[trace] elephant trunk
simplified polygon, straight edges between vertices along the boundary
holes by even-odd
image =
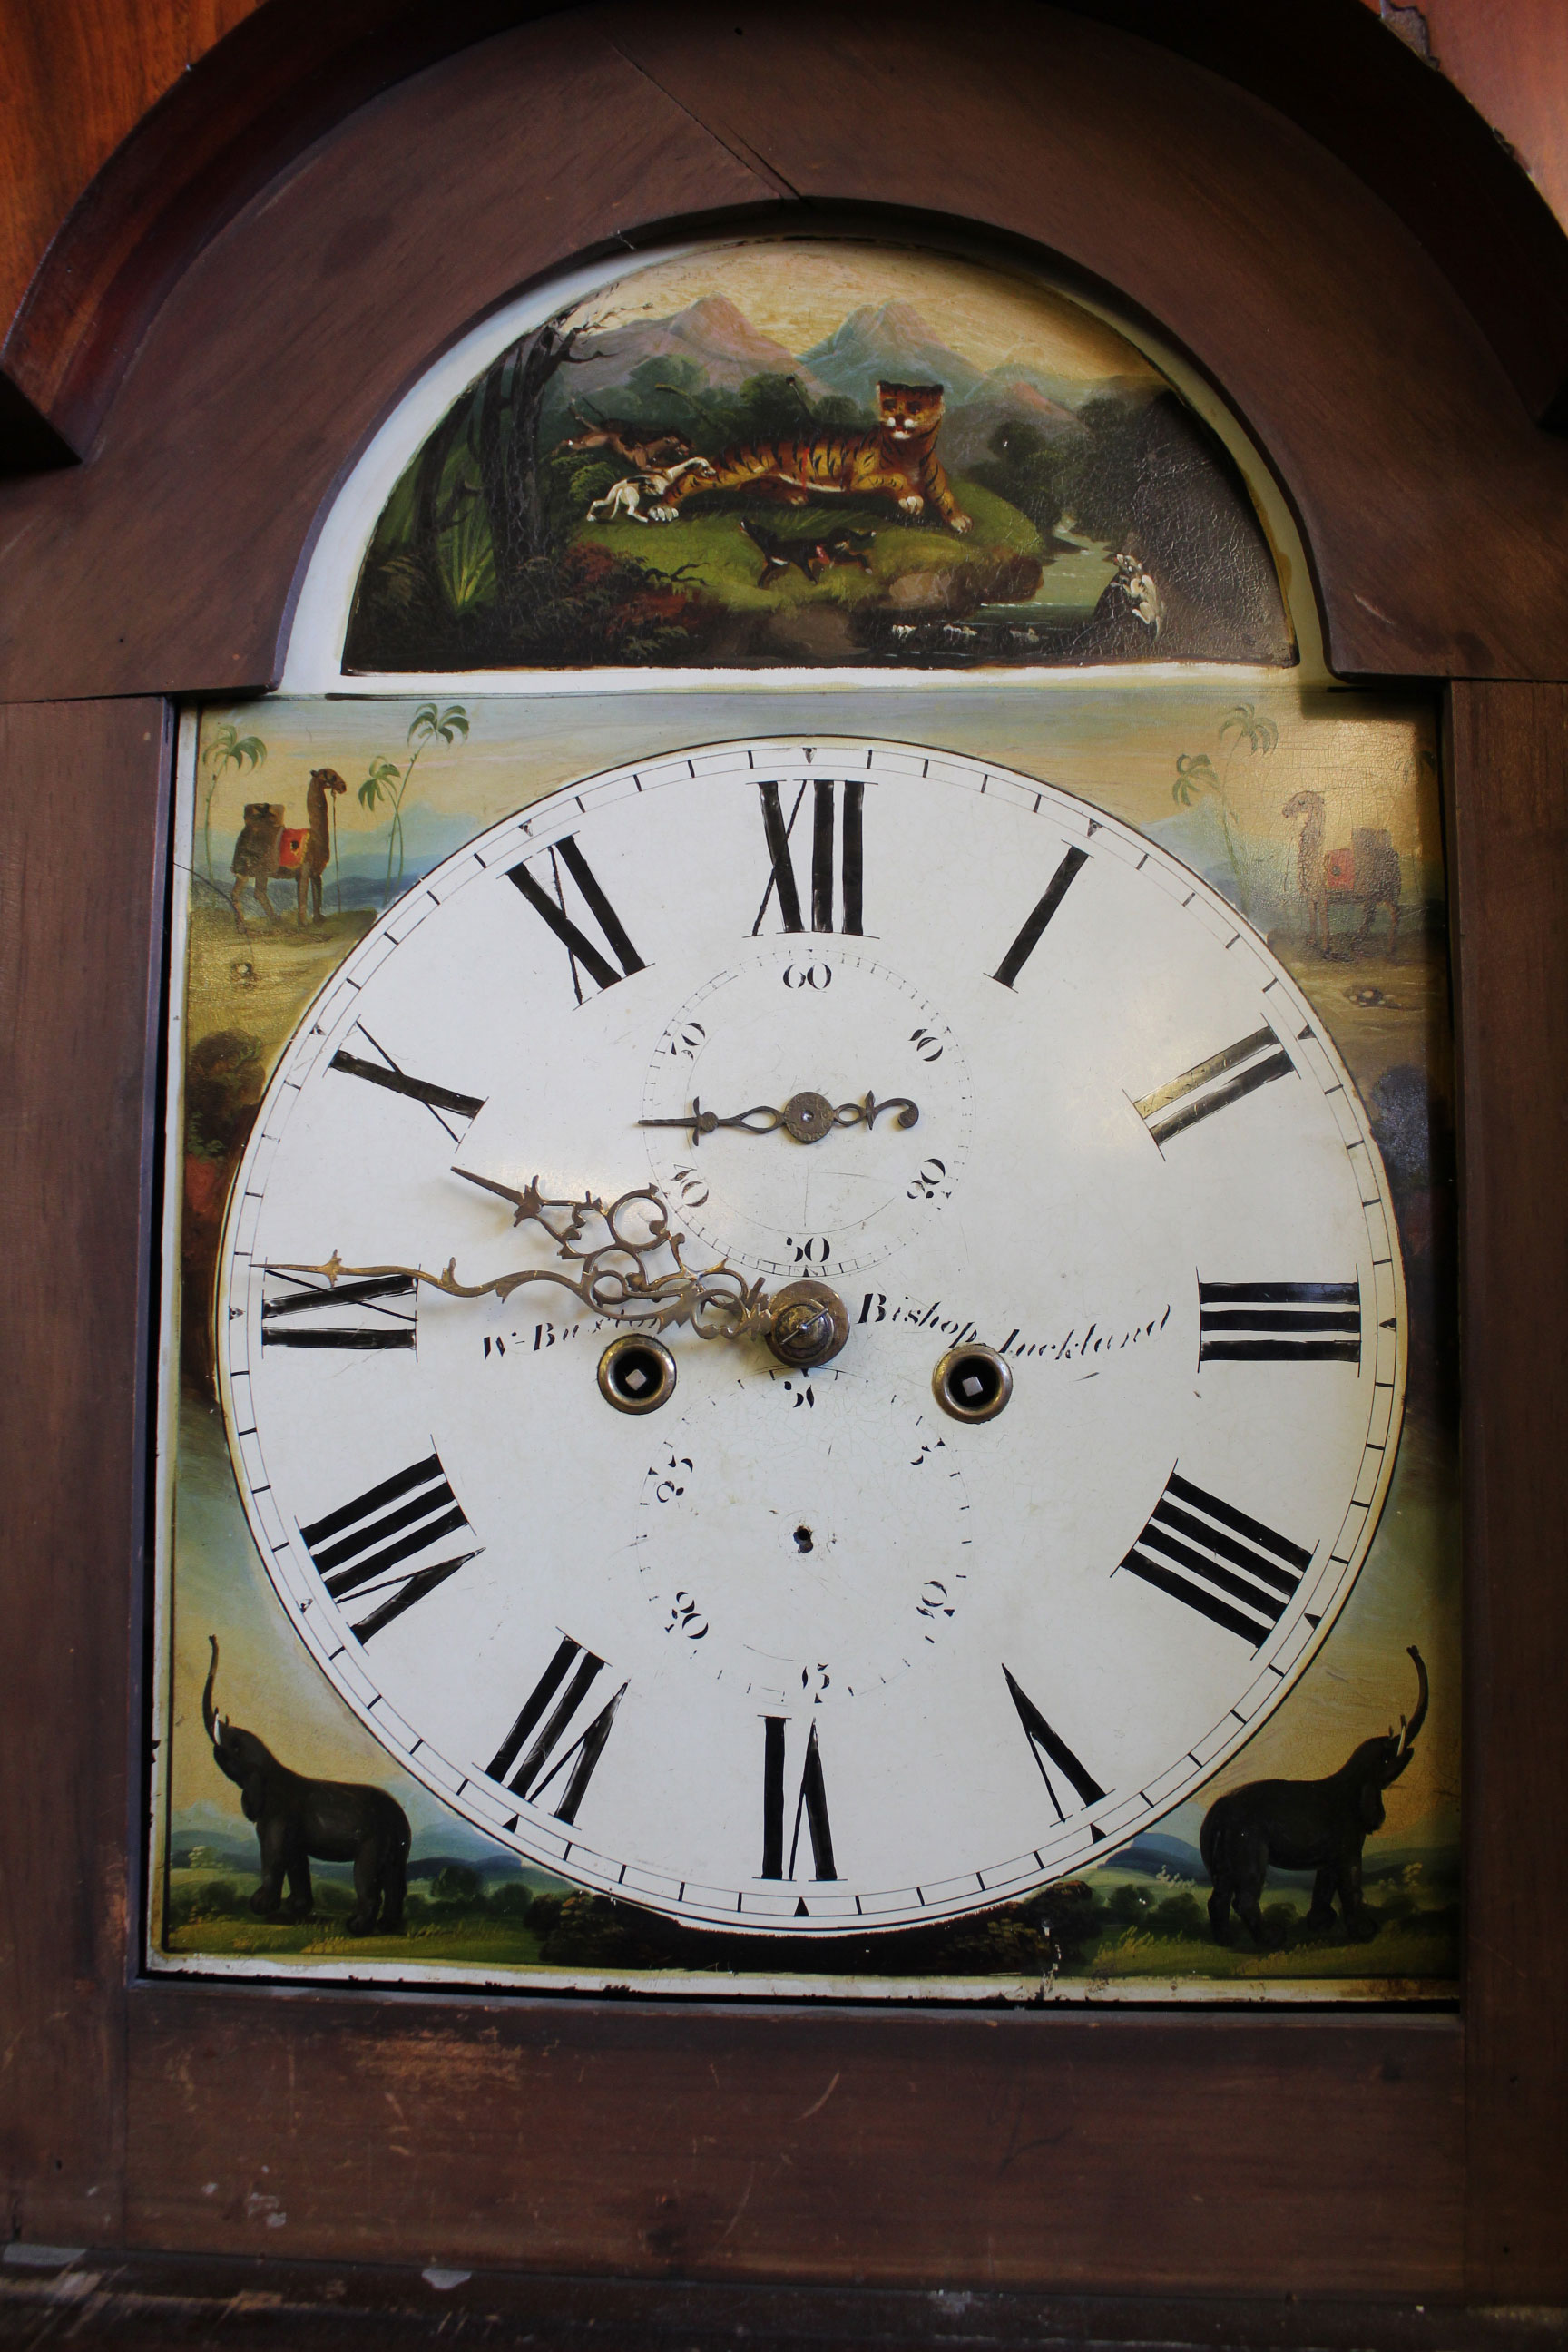
[[[215,1715],[213,1700],[218,1663],[218,1644],[216,1637],[209,1636],[212,1655],[210,1667],[203,1695],[202,1708],[204,1726],[208,1738],[216,1747],[218,1743],[218,1721]]]
[[[1429,1696],[1429,1685],[1427,1672],[1417,1648],[1411,1644],[1408,1653],[1415,1664],[1418,1677],[1418,1699],[1415,1715],[1407,1723],[1402,1722],[1402,1736],[1399,1754],[1401,1762],[1407,1759],[1426,1717]]]

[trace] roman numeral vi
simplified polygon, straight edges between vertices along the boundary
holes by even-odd
[[[817,1731],[814,1721],[808,1736],[794,1819],[787,1869],[784,1868],[784,1839],[786,1717],[764,1717],[763,1840],[761,1876],[768,1880],[794,1879],[803,1820],[806,1827],[812,1853],[813,1875],[816,1881],[833,1880],[837,1875]]]

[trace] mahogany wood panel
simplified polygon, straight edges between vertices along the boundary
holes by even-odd
[[[1568,14],[1556,0],[1422,0],[1432,55],[1445,78],[1456,83],[1486,122],[1507,140],[1561,222],[1568,221]]]
[[[1354,0],[1259,11],[1252,0],[1189,0],[1179,11],[1151,11],[1144,0],[1068,0],[1070,5],[1171,47],[1264,98],[1335,153],[1407,224],[1477,317],[1532,415],[1545,414],[1561,389],[1568,359],[1568,243],[1525,178],[1449,80],[1521,141],[1532,165],[1550,160],[1568,70],[1553,0],[1428,0],[1446,76],[1431,75]],[[23,469],[90,445],[124,366],[163,295],[237,208],[369,95],[485,34],[542,13],[543,0],[268,0],[251,24],[180,78],[113,158],[60,231],[0,354],[0,465]],[[255,5],[249,0],[0,0],[0,35],[33,66],[0,84],[0,140],[21,187],[9,284],[0,255],[0,322],[10,319],[33,264],[96,162],[134,121],[138,98],[166,87],[180,50],[193,57]]]
[[[1568,1379],[1568,1236],[1563,1175],[1568,1128],[1568,686],[1458,686],[1451,692],[1452,858],[1458,923],[1458,1012],[1463,1145],[1466,1777],[1465,1789],[1469,2195],[1468,2277],[1473,2291],[1521,2300],[1562,2296],[1568,2280],[1568,2047],[1563,1984],[1568,1936],[1568,1755],[1564,1748],[1563,1676],[1568,1648],[1568,1451],[1563,1439]]]
[[[455,2004],[162,1986],[136,1990],[130,2013],[128,2241],[198,2251],[504,2264],[622,2274],[1233,2292],[1453,2293],[1461,2280],[1462,2039],[1454,2019],[1204,2016],[749,2011],[520,2001]]]
[[[272,680],[297,570],[342,468],[426,360],[516,286],[576,255],[621,242],[656,214],[701,214],[772,196],[770,185],[664,95],[576,16],[481,43],[363,110],[210,247],[169,300],[132,367],[92,465],[0,487],[0,546],[25,551],[29,593],[7,598],[0,624],[0,692],[12,698],[84,690],[89,677],[121,692],[135,679],[230,692]]]
[[[1568,424],[1563,400],[1568,371],[1568,245],[1548,203],[1518,173],[1497,171],[1498,143],[1479,92],[1464,68],[1473,63],[1492,91],[1513,66],[1523,102],[1562,120],[1568,93],[1568,47],[1545,22],[1561,0],[1489,0],[1492,14],[1507,10],[1513,28],[1457,42],[1447,28],[1455,17],[1469,20],[1489,5],[1488,0],[1426,1],[1444,72],[1435,73],[1378,21],[1377,1],[1314,0],[1314,5],[1258,6],[1256,0],[1187,0],[1180,9],[1152,10],[1145,0],[1068,0],[1074,9],[1155,39],[1251,90],[1329,149],[1389,205],[1436,259],[1484,330],[1531,415]],[[1484,59],[1509,60],[1488,76]]]
[[[191,63],[258,4],[258,0],[0,0],[0,41],[7,68],[0,83],[0,150],[6,157],[6,202],[0,208],[0,320],[9,321],[56,232],[106,160]]]
[[[504,2271],[311,2263],[281,2260],[84,2250],[72,2261],[38,2270],[0,2269],[0,2340],[31,2346],[112,2344],[121,2352],[418,2352],[416,2347],[477,2344],[492,2352],[583,2352],[583,2347],[708,2352],[1231,2352],[1242,2346],[1274,2352],[1562,2352],[1562,2314],[1549,2308],[1500,2313],[1429,2295],[1405,2303],[1289,2294],[1250,2298],[1066,2294],[997,2289],[939,2290],[567,2277]]]
[[[0,487],[0,579],[27,577],[0,616],[0,693],[12,697],[260,686],[275,678],[298,565],[342,466],[433,352],[530,276],[663,220],[741,210],[809,226],[830,203],[933,207],[1063,254],[1157,314],[1222,384],[1278,464],[1313,545],[1337,666],[1374,674],[1552,674],[1568,634],[1568,446],[1531,425],[1492,352],[1433,264],[1364,186],[1280,117],[1207,73],[1130,36],[1052,10],[993,0],[964,14],[915,7],[889,44],[883,16],[865,6],[712,9],[697,1],[660,10],[657,38],[646,12],[573,11],[468,50],[363,108],[207,248],[159,312],[110,412],[92,466]],[[810,199],[804,213],[777,205],[779,188]]]
[[[507,26],[548,12],[546,0],[337,0],[326,10],[314,0],[266,0],[244,24],[168,89],[80,195],[26,292],[0,342],[0,404],[10,394],[65,453],[87,454],[121,377],[158,306],[189,263],[247,201],[281,175],[315,141],[357,108],[425,66]],[[153,85],[168,52],[153,29],[172,0],[77,0],[96,9],[114,59],[145,43],[142,75]],[[30,470],[26,446],[0,428],[0,470]],[[68,71],[69,44],[54,38],[46,52],[51,77]],[[195,5],[227,8],[231,20],[247,16],[247,0],[195,0]],[[0,0],[0,24],[6,6],[38,11],[42,0]],[[74,121],[76,110],[57,98],[51,111]],[[130,96],[115,88],[107,96],[116,110]],[[42,24],[56,26],[59,15],[49,7]]]
[[[153,1092],[168,752],[164,705],[140,701],[0,709],[0,837],[5,862],[0,939],[0,1033],[6,1039],[0,1126],[0,1328],[6,1333],[5,1411],[0,1418],[0,1588],[5,1598],[0,1662],[0,2157],[8,2235],[74,2240],[119,2232],[123,2174],[123,2011],[128,1907],[135,1902],[128,1769],[141,1740],[139,1679],[150,1189],[156,1126]]]

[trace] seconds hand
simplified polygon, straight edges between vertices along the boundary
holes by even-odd
[[[726,1129],[761,1136],[782,1129],[796,1142],[807,1144],[818,1141],[835,1129],[864,1124],[869,1130],[882,1113],[896,1113],[895,1126],[905,1130],[918,1124],[919,1108],[910,1098],[894,1097],[879,1103],[869,1091],[861,1102],[833,1106],[824,1095],[810,1089],[795,1094],[780,1109],[760,1105],[737,1115],[723,1118],[701,1108],[700,1098],[694,1098],[690,1112],[686,1116],[640,1119],[637,1124],[642,1127],[687,1130],[695,1148],[703,1136]]]

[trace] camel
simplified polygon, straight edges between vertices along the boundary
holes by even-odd
[[[1324,854],[1325,801],[1322,793],[1307,791],[1294,794],[1281,808],[1282,816],[1300,824],[1298,855],[1298,882],[1308,909],[1309,929],[1314,946],[1324,957],[1330,956],[1332,910],[1337,906],[1361,904],[1365,911],[1351,946],[1353,954],[1368,940],[1378,907],[1386,907],[1389,913],[1389,952],[1392,957],[1397,947],[1402,885],[1400,859],[1387,829],[1352,826],[1351,845]]]
[[[331,768],[313,770],[307,789],[307,827],[287,827],[283,803],[245,803],[243,826],[231,864],[236,877],[230,900],[240,936],[248,936],[241,904],[246,885],[251,883],[257,902],[269,922],[279,919],[268,893],[268,881],[281,876],[291,876],[297,886],[297,925],[304,929],[307,887],[311,897],[314,924],[323,922],[321,877],[331,855],[328,794],[338,795],[348,790],[344,780]]]

